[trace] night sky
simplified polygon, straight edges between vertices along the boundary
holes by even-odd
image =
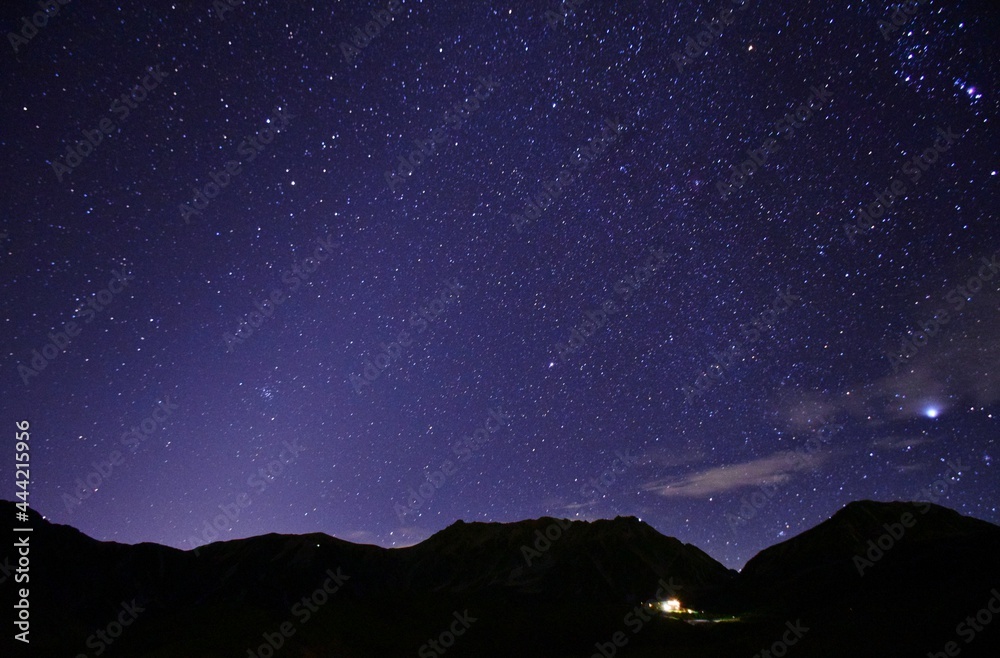
[[[209,2],[142,5],[71,3],[29,25],[38,3],[12,2],[3,7],[2,145],[3,391],[0,412],[10,434],[17,419],[31,421],[31,505],[53,522],[71,524],[97,539],[192,548],[210,539],[311,531],[388,547],[412,545],[459,519],[506,522],[546,515],[587,520],[632,514],[737,569],[759,550],[818,524],[852,499],[929,500],[999,524],[1000,277],[998,89],[1000,16],[990,2],[925,2],[893,17],[894,4],[791,1],[497,3]],[[13,461],[3,468],[13,500]]]

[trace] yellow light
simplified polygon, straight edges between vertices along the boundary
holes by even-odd
[[[681,609],[681,605],[679,599],[669,599],[661,603],[661,610],[665,612],[679,612]]]

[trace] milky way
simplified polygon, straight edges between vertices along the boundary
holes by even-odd
[[[4,423],[31,423],[31,504],[48,518],[104,540],[157,542],[181,548],[270,532],[317,532],[384,546],[410,546],[456,520],[509,521],[546,515],[587,520],[631,514],[737,568],[760,549],[816,525],[852,499],[930,500],[998,524],[997,417],[1000,412],[1000,233],[998,229],[997,13],[988,2],[858,3],[654,2],[475,3],[379,0],[368,3],[204,2],[191,7],[66,4],[47,15],[31,3],[4,7],[3,171]]]

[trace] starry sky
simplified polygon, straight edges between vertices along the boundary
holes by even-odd
[[[882,2],[468,2],[247,2],[67,5],[47,17],[28,1],[5,4],[2,90],[2,257],[4,422],[31,421],[31,505],[53,522],[71,524],[97,539],[192,548],[212,539],[313,531],[387,547],[412,545],[459,519],[504,522],[547,515],[587,520],[631,514],[737,568],[761,549],[818,524],[852,499],[926,499],[999,524],[1000,266],[997,14],[991,3],[927,1],[893,17],[894,5]]]

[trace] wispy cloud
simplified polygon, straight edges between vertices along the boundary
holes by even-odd
[[[844,414],[874,424],[910,419],[925,415],[931,407],[941,414],[958,405],[988,405],[1000,401],[1000,334],[995,330],[1000,318],[1000,295],[984,293],[974,302],[980,305],[974,310],[966,310],[934,336],[896,372],[868,382],[859,382],[839,390],[802,390],[787,394],[778,402],[779,413],[789,428],[797,430],[816,424],[817,419]],[[886,370],[890,370],[888,359],[884,359]]]
[[[720,466],[704,469],[694,473],[670,479],[662,479],[645,484],[642,488],[666,497],[702,498],[745,487],[782,484],[791,479],[795,473],[811,470],[825,461],[830,453],[818,452],[808,457],[793,451],[782,451],[763,458],[737,464]]]

